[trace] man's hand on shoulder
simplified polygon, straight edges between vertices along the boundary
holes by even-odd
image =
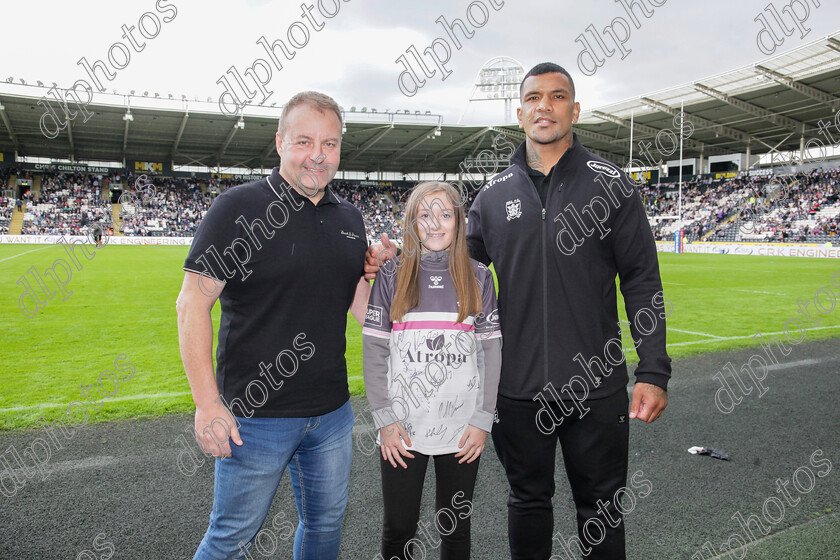
[[[659,417],[667,406],[668,402],[667,391],[655,385],[641,382],[637,382],[634,386],[632,396],[632,401],[630,411],[630,418],[637,418],[646,422],[651,423]]]
[[[384,262],[397,257],[397,247],[389,238],[387,234],[382,234],[381,239],[382,243],[375,243],[370,245],[366,253],[364,270],[365,274],[364,277],[368,280],[373,280]]]

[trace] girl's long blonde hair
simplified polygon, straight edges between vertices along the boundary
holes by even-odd
[[[436,192],[445,193],[440,199],[435,199],[431,206],[450,204],[455,215],[455,232],[454,239],[449,249],[449,270],[456,292],[459,305],[457,322],[461,322],[471,315],[478,315],[482,310],[480,291],[469,256],[466,240],[466,226],[464,206],[459,193],[453,186],[446,182],[432,181],[418,184],[412,190],[406,203],[402,252],[399,258],[395,292],[390,311],[391,322],[399,322],[408,311],[419,305],[419,271],[420,255],[422,250],[417,225],[417,216],[421,203],[425,197]]]

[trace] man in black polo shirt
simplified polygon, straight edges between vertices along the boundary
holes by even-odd
[[[216,457],[214,500],[209,527],[194,559],[228,559],[255,551],[268,555],[273,546],[258,536],[283,473],[289,467],[299,518],[294,544],[295,559],[330,559],[338,556],[341,524],[348,496],[354,414],[350,406],[345,358],[345,331],[348,308],[361,324],[370,287],[362,277],[366,240],[362,214],[328,187],[339,163],[342,120],[339,106],[329,97],[312,91],[295,95],[282,111],[275,143],[282,163],[265,179],[228,189],[216,199],[199,226],[184,266],[186,273],[177,304],[181,354],[196,406],[195,429],[200,445]],[[222,306],[215,377],[212,362],[212,324],[210,312],[217,298]],[[271,524],[288,538],[292,532],[276,517]]]

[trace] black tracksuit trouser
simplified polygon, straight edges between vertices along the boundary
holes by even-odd
[[[492,430],[494,445],[509,480],[508,517],[509,542],[512,560],[547,560],[551,557],[573,560],[583,556],[588,560],[625,560],[624,521],[614,502],[619,491],[626,483],[628,466],[629,426],[629,398],[624,388],[608,397],[580,402],[584,415],[569,401],[564,403],[548,402],[549,412],[539,412],[543,405],[538,401],[513,400],[499,395],[497,403],[498,419]],[[552,498],[555,492],[555,454],[558,441],[562,450],[564,463],[577,511],[578,536],[553,535],[553,519]],[[557,541],[558,554],[552,557],[552,541]]]
[[[403,458],[408,468],[394,467],[380,456],[384,505],[382,544],[381,553],[385,560],[409,560],[423,558],[430,560],[436,556],[434,548],[440,547],[440,560],[469,560],[471,549],[471,515],[473,510],[472,501],[480,457],[469,463],[460,463],[455,454],[429,456],[412,450],[413,459]],[[436,483],[435,504],[436,511],[431,522],[420,520],[420,508],[425,476],[430,457],[434,462]]]

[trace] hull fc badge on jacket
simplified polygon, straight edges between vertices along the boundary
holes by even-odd
[[[512,220],[521,216],[521,201],[519,198],[506,202],[506,207],[507,219],[508,221]]]

